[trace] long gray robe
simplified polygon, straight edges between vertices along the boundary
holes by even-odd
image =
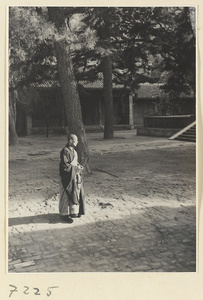
[[[78,171],[77,162],[77,155],[76,151],[67,145],[61,150],[60,157],[59,172],[61,181],[60,190],[59,211],[61,215],[79,214],[84,215],[85,213],[84,201],[84,197],[83,178],[82,171]],[[70,164],[74,162],[74,165]]]

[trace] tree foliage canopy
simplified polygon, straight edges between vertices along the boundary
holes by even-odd
[[[11,7],[9,14],[10,23],[9,28],[9,41],[10,75],[10,82],[22,82],[26,84],[30,81],[34,81],[51,78],[57,78],[56,59],[53,44],[54,40],[66,39],[71,49],[76,78],[93,80],[98,72],[102,71],[101,62],[104,56],[111,55],[113,60],[113,72],[117,81],[125,83],[134,90],[140,82],[161,80],[159,78],[153,78],[143,71],[148,70],[152,57],[161,56],[160,64],[155,66],[169,75],[166,77],[169,89],[186,91],[188,86],[194,87],[195,50],[194,21],[194,13],[192,22],[190,8],[176,7],[77,7],[60,8],[67,26],[59,33],[54,26],[48,19],[46,8],[24,7]]]
[[[74,69],[74,73],[77,80],[83,79],[94,80],[99,72],[103,70],[103,59],[108,56],[115,81],[129,87],[132,93],[136,91],[140,83],[149,82],[165,82],[164,89],[168,96],[175,99],[182,93],[189,93],[195,90],[195,19],[194,8],[190,7],[53,7],[50,11],[57,15],[54,23],[50,22],[47,7],[9,7],[9,89],[14,89],[16,93],[12,93],[13,109],[15,113],[15,99],[19,99],[16,92],[19,88],[27,87],[32,82],[39,82],[45,79],[59,79],[54,43],[63,41],[69,48]]]

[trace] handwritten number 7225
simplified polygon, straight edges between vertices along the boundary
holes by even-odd
[[[9,285],[10,289],[10,292],[9,297],[11,297],[14,292],[18,292],[17,286],[11,284]],[[47,297],[50,297],[52,293],[51,290],[51,289],[58,288],[60,287],[56,286],[51,286],[53,287],[48,287],[47,290],[47,294],[46,292]],[[26,295],[29,295],[30,293],[30,288],[28,286],[24,286],[24,291],[22,292]],[[39,288],[33,288],[34,292],[33,291],[34,295],[41,295],[40,292]]]

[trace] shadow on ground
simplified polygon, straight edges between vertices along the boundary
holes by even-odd
[[[171,208],[163,206],[156,206],[149,208],[145,208],[142,212],[121,218],[122,219],[100,220],[92,223],[80,225],[81,220],[75,220],[75,225],[78,221],[77,227],[69,224],[64,228],[54,228],[54,224],[61,221],[58,214],[51,214],[35,216],[31,217],[11,218],[9,222],[10,226],[17,226],[23,224],[28,224],[32,219],[35,223],[53,223],[53,230],[49,225],[49,229],[37,230],[37,228],[31,232],[26,232],[26,225],[24,232],[13,235],[9,237],[9,255],[10,261],[9,272],[195,272],[196,268],[196,233],[195,206],[191,206],[176,208]],[[22,262],[33,261],[31,266],[12,265],[12,261],[19,260]]]
[[[10,227],[18,225],[23,225],[33,223],[37,224],[37,223],[41,224],[42,223],[52,223],[56,224],[57,223],[61,223],[62,221],[60,215],[55,213],[51,213],[47,214],[42,214],[33,216],[19,217],[9,218],[8,222],[8,226]]]

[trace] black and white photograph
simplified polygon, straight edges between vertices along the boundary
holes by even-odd
[[[8,193],[7,216],[8,221],[7,242],[7,273],[108,273],[197,273],[197,208],[196,121],[197,107],[196,60],[196,7],[188,6],[43,6],[8,6],[8,13],[8,150]],[[16,295],[17,286],[14,281],[10,286],[10,298]],[[45,297],[57,291],[57,286],[51,286]],[[22,287],[24,294],[29,293],[25,283]]]

